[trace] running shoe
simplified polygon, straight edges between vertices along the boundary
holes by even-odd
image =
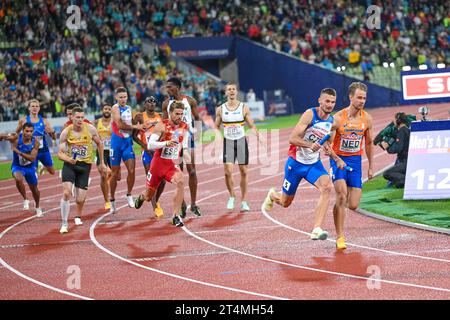
[[[241,204],[241,211],[246,212],[250,211],[250,208],[247,202],[246,201],[242,201]]]
[[[23,210],[29,210],[29,200],[24,200],[23,203]]]
[[[196,205],[192,206],[191,207],[191,212],[195,215],[199,217],[203,215],[201,213],[198,206]]]
[[[76,218],[75,216],[74,222],[75,220],[75,225],[80,226],[78,225],[83,225],[83,223],[81,219],[81,217],[77,216]]]
[[[135,206],[135,204],[132,195],[131,197],[131,193],[130,195],[126,195],[126,199],[128,203],[128,205],[130,208],[134,208]]]
[[[66,226],[62,226],[60,230],[60,233],[63,234],[68,233],[68,227]]]
[[[272,193],[276,192],[275,189],[276,188],[271,188],[268,192],[268,193],[264,201],[263,206],[266,211],[271,211],[273,207],[273,201],[270,196]]]
[[[227,208],[228,210],[232,210],[234,209],[234,205],[235,199],[234,197],[229,197],[227,204]]]
[[[134,201],[134,207],[135,209],[139,209],[142,205],[144,202],[144,198],[142,194],[140,194]]]
[[[174,216],[172,220],[172,224],[177,227],[181,227],[184,226],[182,219],[180,216]]]
[[[111,200],[110,203],[110,214],[115,214],[117,211],[115,204],[115,200]]]
[[[39,161],[38,168],[38,175],[42,175],[44,172],[45,168]]]
[[[323,230],[319,227],[315,227],[317,228],[314,228],[310,236],[311,240],[326,240],[328,236],[328,232],[327,232]]]
[[[105,201],[105,207],[104,205],[105,210],[110,210],[111,206],[111,204],[108,200],[106,203]]]
[[[183,201],[180,212],[179,216],[182,218],[185,218],[187,211],[187,207],[185,202]]]
[[[336,243],[336,248],[339,250],[345,250],[347,247],[345,241],[345,237],[343,236],[341,236],[337,238]]]
[[[41,208],[36,208],[36,215],[37,217],[41,217],[45,216],[43,214],[43,212]]]
[[[161,207],[159,202],[157,202],[154,211],[155,216],[158,217],[158,218],[163,216],[164,214],[162,207]]]

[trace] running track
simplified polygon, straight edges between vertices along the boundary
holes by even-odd
[[[197,170],[199,182],[198,202],[204,215],[198,219],[188,213],[183,229],[170,225],[171,199],[174,188],[168,184],[162,199],[165,216],[157,221],[148,203],[139,211],[127,207],[125,200],[125,178],[119,183],[116,198],[121,210],[114,216],[105,213],[96,168],[91,173],[92,180],[85,208],[84,225],[76,228],[73,223],[75,208],[71,207],[70,234],[59,235],[60,219],[59,203],[62,191],[60,179],[46,174],[40,180],[41,206],[46,213],[44,218],[35,218],[28,212],[23,212],[21,199],[12,180],[0,182],[0,287],[9,289],[0,291],[0,299],[240,299],[450,299],[450,247],[449,236],[400,226],[349,212],[346,221],[348,248],[345,252],[337,252],[333,241],[335,234],[332,215],[333,195],[323,229],[330,231],[331,239],[324,241],[311,241],[308,236],[313,224],[313,209],[319,195],[309,184],[301,183],[292,207],[285,209],[277,207],[269,214],[261,210],[261,204],[270,186],[281,186],[290,129],[280,131],[280,150],[274,150],[272,165],[278,165],[277,173],[269,176],[261,173],[261,163],[249,166],[249,188],[251,212],[243,214],[237,208],[231,214],[225,208],[228,195],[225,187],[222,165],[199,165]],[[368,110],[375,119],[375,135],[392,119],[396,111],[416,112],[417,106]],[[394,162],[395,156],[385,154],[380,148],[375,147],[375,171],[379,171]],[[137,160],[137,177],[133,195],[140,193],[146,184],[140,160]],[[448,117],[448,107],[431,105],[431,117]],[[79,288],[74,288],[73,283],[73,268],[80,271]],[[234,173],[236,189],[239,185],[239,174],[236,167]],[[189,199],[188,186],[184,196]],[[367,174],[367,160],[363,164]]]

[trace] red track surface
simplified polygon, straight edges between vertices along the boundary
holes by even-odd
[[[287,139],[290,130],[281,130],[279,151],[274,150],[272,164],[278,164],[277,174],[268,176],[261,173],[261,164],[250,165],[250,204],[252,211],[248,213],[229,212],[224,208],[228,197],[224,182],[222,165],[198,165],[199,192],[198,201],[204,215],[200,219],[188,214],[184,229],[175,228],[169,223],[173,187],[168,185],[162,199],[165,216],[157,221],[147,203],[140,211],[126,207],[124,198],[125,180],[119,183],[117,199],[122,208],[115,216],[105,215],[96,169],[92,169],[92,181],[85,207],[84,226],[76,227],[73,223],[75,206],[71,206],[70,234],[59,235],[60,219],[59,203],[62,191],[59,178],[45,175],[40,179],[41,207],[47,212],[44,218],[31,218],[31,213],[22,211],[20,197],[12,180],[0,182],[0,288],[0,299],[225,299],[262,299],[271,298],[294,299],[450,299],[450,249],[448,236],[400,226],[349,212],[346,221],[348,248],[345,252],[337,252],[333,241],[311,241],[308,234],[313,224],[313,210],[319,194],[307,184],[301,183],[292,207],[285,209],[277,207],[269,214],[259,210],[269,187],[281,185],[287,150]],[[398,110],[415,113],[417,107],[394,108],[369,110],[375,120],[375,134],[384,127]],[[379,171],[394,161],[394,156],[387,155],[376,147],[375,171]],[[70,289],[68,266],[77,266],[81,272],[80,289]],[[141,192],[145,186],[143,170],[138,159],[136,184],[133,194]],[[331,209],[334,202],[333,196],[324,227],[331,235],[335,234]],[[448,108],[442,105],[431,107],[433,117],[448,117]],[[373,270],[379,270],[379,282],[374,281]],[[235,169],[235,186],[239,186],[239,172]],[[185,198],[189,200],[189,192],[186,186]],[[366,159],[363,172],[368,172]]]

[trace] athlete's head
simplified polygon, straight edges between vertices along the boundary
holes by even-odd
[[[228,83],[225,88],[225,95],[229,98],[227,99],[233,100],[237,98],[238,90],[237,85],[234,83]]]
[[[31,139],[33,135],[34,129],[34,125],[32,123],[28,122],[26,122],[22,127],[22,136],[27,140]]]
[[[81,127],[83,123],[84,119],[84,110],[80,107],[74,107],[72,111],[72,121],[74,126],[77,127]]]
[[[28,101],[28,108],[30,115],[37,116],[40,110],[40,104],[38,100],[36,99],[32,99]]]
[[[181,101],[174,101],[170,106],[169,111],[170,109],[170,113],[169,115],[170,119],[174,124],[178,125],[183,117],[184,105]]]
[[[350,104],[355,108],[359,110],[363,109],[366,101],[367,91],[367,87],[364,83],[360,82],[354,82],[350,84],[349,89],[349,96]]]
[[[332,88],[326,88],[322,89],[318,100],[319,104],[319,108],[326,114],[330,114],[333,110],[335,106],[336,102],[336,91]]]
[[[179,93],[181,88],[181,80],[178,78],[174,77],[167,79],[166,86],[167,92],[169,95],[170,96],[178,96]]]
[[[109,104],[105,104],[102,109],[102,116],[107,119],[111,117],[111,112],[112,108]]]
[[[146,111],[151,113],[154,112],[157,104],[157,101],[155,97],[151,96],[145,99],[145,103],[144,103]]]
[[[65,112],[66,110],[66,115],[68,118],[70,122],[72,120],[73,110],[73,109],[77,107],[80,108],[82,107],[77,103],[73,103],[66,106]]]
[[[115,91],[115,98],[120,106],[124,107],[126,104],[128,96],[127,91],[125,87],[118,87]]]

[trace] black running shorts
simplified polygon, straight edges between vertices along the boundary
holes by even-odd
[[[246,137],[236,140],[231,140],[224,138],[223,149],[223,163],[230,163],[234,164],[237,160],[238,165],[248,165],[249,161],[249,156],[248,143]]]
[[[83,162],[79,161],[75,164],[71,164],[64,162],[62,170],[62,182],[72,182],[76,188],[87,190],[88,188],[88,183],[91,167],[93,165]]]
[[[104,161],[105,165],[107,165],[110,169],[111,167],[110,154],[110,150],[108,149],[109,150],[104,150]],[[96,165],[99,166],[100,162],[100,160],[98,150],[96,152]]]

